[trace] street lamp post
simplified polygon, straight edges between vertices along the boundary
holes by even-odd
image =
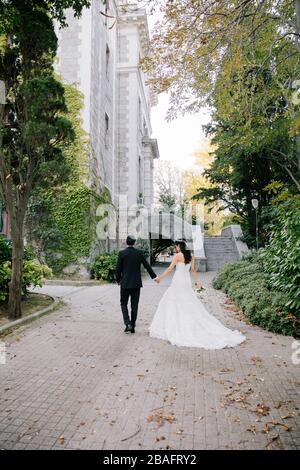
[[[255,210],[256,218],[256,244],[257,252],[259,248],[258,235],[258,209],[259,203],[258,199],[255,198],[251,200],[252,205]]]

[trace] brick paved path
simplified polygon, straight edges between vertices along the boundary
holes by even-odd
[[[0,448],[5,449],[177,449],[254,449],[277,448],[292,449],[300,447],[300,426],[299,373],[300,367],[292,364],[292,338],[275,335],[242,322],[224,303],[226,297],[210,288],[211,272],[201,276],[206,289],[205,300],[208,309],[231,328],[238,328],[247,335],[247,342],[237,348],[211,351],[173,347],[165,342],[147,337],[147,328],[167,284],[156,286],[149,280],[145,281],[136,335],[124,335],[119,308],[118,287],[112,285],[97,287],[65,287],[45,286],[42,291],[62,296],[68,302],[64,308],[16,331],[5,339],[7,346],[7,365],[0,365]]]

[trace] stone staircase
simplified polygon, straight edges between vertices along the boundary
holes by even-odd
[[[233,239],[225,236],[212,236],[210,237],[204,237],[204,250],[206,258],[206,271],[217,271],[221,269],[226,263],[236,261],[240,258],[239,257],[236,251]]]

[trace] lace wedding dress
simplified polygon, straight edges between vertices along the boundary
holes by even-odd
[[[185,264],[179,261],[176,266],[176,270],[170,286],[164,294],[159,304],[156,312],[149,329],[150,336],[169,341],[172,345],[188,347],[194,347],[208,349],[220,349],[226,347],[233,347],[245,341],[246,337],[236,330],[234,331],[229,329],[207,311],[205,307],[198,298],[191,285],[190,270],[190,264]]]

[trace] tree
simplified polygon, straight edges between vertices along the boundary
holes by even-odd
[[[211,140],[210,138],[206,137],[205,137],[201,139],[201,143],[196,149],[194,153],[195,163],[199,168],[202,172],[209,167],[212,163],[214,159],[214,156],[215,146],[212,145]]]
[[[48,13],[51,18],[57,20],[61,26],[66,26],[66,19],[65,10],[68,8],[72,8],[75,16],[78,17],[80,16],[84,7],[89,7],[91,3],[91,0],[25,0],[21,1],[17,0],[9,0],[5,1],[2,1],[0,5],[0,13],[2,32],[7,32],[7,27],[10,23],[12,19],[17,13],[16,9],[22,4],[29,11],[36,9],[40,9]]]
[[[6,103],[2,110],[0,129],[0,193],[8,211],[11,225],[12,247],[12,270],[9,295],[9,318],[21,317],[22,263],[24,248],[23,236],[24,220],[30,195],[36,187],[56,184],[67,177],[69,169],[67,163],[62,156],[61,145],[75,137],[71,124],[61,114],[66,111],[63,86],[55,79],[52,65],[56,53],[57,43],[52,19],[56,18],[63,26],[65,23],[64,8],[73,6],[78,16],[84,6],[88,6],[89,2],[76,0],[37,1],[31,0],[11,0],[0,4],[0,80],[4,81],[6,90]]]
[[[155,184],[156,188],[157,196],[156,198],[160,209],[168,212],[172,211],[180,213],[184,201],[183,200],[184,190],[183,173],[180,169],[174,166],[171,162],[167,161],[158,162],[155,172]]]
[[[165,0],[161,6],[164,17],[155,30],[150,56],[144,62],[144,66],[149,72],[153,71],[152,82],[159,92],[168,90],[171,96],[170,119],[178,112],[192,111],[206,104],[212,109],[212,121],[207,131],[216,147],[214,163],[204,173],[211,183],[211,187],[201,187],[195,196],[196,200],[205,198],[208,203],[222,202],[222,207],[238,215],[244,221],[251,239],[255,232],[255,220],[251,200],[254,196],[260,199],[260,208],[268,203],[268,195],[263,189],[274,180],[282,182],[290,187],[291,191],[300,191],[300,112],[297,85],[300,72],[299,49],[299,21],[300,1],[279,0],[274,2],[267,0],[221,1]]]
[[[212,144],[209,138],[206,137],[201,140],[201,144],[197,148],[194,153],[195,163],[195,169],[185,171],[183,175],[184,181],[184,198],[185,202],[192,205],[194,217],[198,212],[195,207],[199,204],[203,204],[203,220],[205,232],[208,235],[218,234],[223,226],[223,216],[220,211],[221,205],[217,200],[212,203],[207,202],[205,198],[194,198],[195,194],[198,194],[200,186],[202,188],[213,189],[213,184],[204,174],[205,170],[209,169],[213,163],[214,159],[214,153],[216,149]]]
[[[248,66],[254,65],[265,70],[267,64],[271,70],[279,67],[287,69],[285,79],[279,82],[286,100],[286,112],[290,118],[290,132],[295,142],[298,167],[300,171],[300,121],[299,100],[295,98],[295,93],[299,87],[300,21],[300,0],[246,0],[218,1],[204,0],[200,2],[192,0],[165,0],[161,2],[148,0],[151,5],[156,5],[163,14],[163,19],[159,21],[153,35],[151,53],[143,62],[144,69],[152,74],[151,84],[159,91],[169,91],[171,98],[170,119],[179,111],[188,111],[197,109],[204,104],[214,105],[211,101],[224,61],[227,61],[229,74],[247,58]],[[280,151],[280,154],[274,152],[273,158],[278,157],[289,160],[290,155]],[[257,43],[263,39],[266,47],[257,49]],[[251,48],[253,54],[248,54]]]
[[[232,45],[238,46],[242,49],[245,44],[254,44],[261,30],[268,30],[273,29],[276,33],[268,53],[272,54],[275,48],[279,45],[279,49],[285,49],[286,45],[280,44],[284,39],[290,38],[295,48],[294,52],[300,53],[300,0],[242,0],[220,0],[216,1],[206,0],[199,2],[192,0],[148,0],[148,4],[159,9],[163,16],[162,20],[158,21],[154,30],[151,53],[144,63],[145,67],[152,71],[154,85],[160,90],[169,90],[172,94],[172,103],[174,107],[185,108],[194,105],[202,105],[202,97],[208,97],[213,89],[218,72],[224,58],[230,56]],[[291,58],[287,55],[282,57],[287,61]],[[265,57],[261,57],[262,63]],[[140,1],[145,4],[145,0]]]
[[[244,142],[238,126],[226,121],[218,120],[206,129],[213,137],[213,141],[217,146],[215,153],[215,159],[209,168],[205,170],[204,175],[210,182],[212,186],[203,185],[198,188],[198,192],[193,196],[197,200],[205,199],[207,204],[215,204],[222,203],[218,210],[229,210],[232,214],[236,214],[241,220],[247,240],[251,246],[255,239],[255,215],[251,201],[254,197],[259,199],[259,213],[269,202],[269,197],[264,188],[274,180],[283,181],[286,185],[291,184],[285,171],[270,158],[269,141],[264,146],[260,145],[259,151]],[[280,143],[274,140],[272,145],[275,147]],[[288,134],[285,139],[288,140]]]
[[[217,201],[213,201],[213,203],[209,203],[203,198],[195,198],[194,195],[199,193],[199,187],[208,189],[213,187],[212,183],[200,172],[195,170],[189,170],[184,173],[184,184],[185,182],[184,198],[186,203],[192,206],[194,215],[199,213],[195,207],[199,204],[203,204],[203,220],[205,232],[206,235],[218,235],[223,225],[223,216],[220,210],[221,204]]]
[[[280,64],[277,53],[262,67],[257,59],[265,54],[273,40],[273,31],[264,31],[256,39],[255,50],[245,45],[242,57],[236,47],[232,44],[232,52],[236,51],[238,58],[233,66],[228,59],[224,58],[211,98],[214,108],[212,115],[212,123],[206,128],[217,148],[213,165],[204,173],[213,184],[212,188],[201,188],[196,198],[205,198],[210,202],[222,200],[224,208],[228,208],[244,220],[250,244],[255,235],[255,219],[251,201],[252,197],[258,197],[260,210],[270,201],[264,188],[274,180],[281,181],[295,191],[300,189],[300,176],[297,164],[296,142],[291,133],[291,117],[289,111],[289,105],[280,85],[290,74],[289,68],[293,64]]]

